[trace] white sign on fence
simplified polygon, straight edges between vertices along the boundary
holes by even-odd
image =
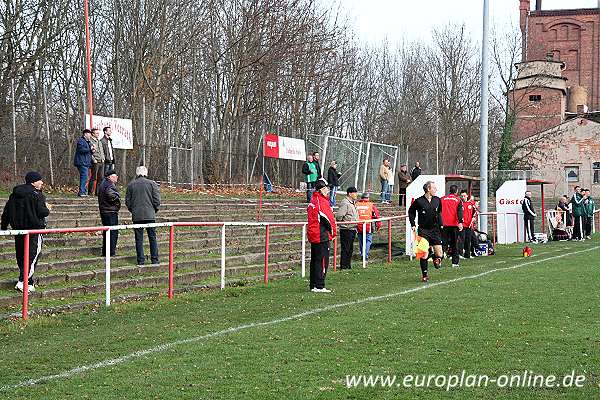
[[[133,149],[133,140],[132,119],[127,119],[113,118],[93,115],[93,128],[99,129],[101,133],[100,137],[103,137],[103,128],[108,126],[112,128],[112,135],[113,147],[117,149]],[[87,129],[91,129],[89,125],[89,114],[85,114],[85,125]]]
[[[526,180],[513,180],[504,182],[502,186],[496,191],[496,203],[498,235],[498,244],[507,244],[519,242],[524,240],[524,224],[522,216],[522,203],[527,187]]]
[[[424,195],[423,185],[428,181],[432,181],[436,183],[437,190],[436,196],[440,198],[445,195],[445,175],[420,175],[407,187],[406,192],[407,215],[408,213],[408,209],[413,202],[418,198]],[[411,227],[407,218],[406,225],[406,254],[413,256],[413,237]],[[418,215],[415,222],[418,226]]]

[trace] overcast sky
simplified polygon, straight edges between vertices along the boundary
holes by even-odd
[[[331,7],[339,7],[343,15],[347,15],[351,23],[355,28],[360,38],[367,42],[374,43],[380,42],[387,38],[391,45],[405,40],[410,41],[419,39],[428,41],[433,27],[444,25],[450,22],[459,24],[464,22],[476,41],[481,41],[483,0],[320,0]],[[489,0],[491,22],[502,30],[507,29],[511,23],[518,25],[519,9],[519,0]],[[598,6],[598,0],[543,0],[542,9],[558,9],[592,7]],[[535,7],[535,0],[531,0],[531,6]]]

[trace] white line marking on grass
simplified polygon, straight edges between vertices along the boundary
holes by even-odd
[[[253,328],[274,325],[333,310],[350,306],[388,299],[437,287],[467,280],[480,278],[493,273],[521,268],[529,265],[536,264],[598,249],[600,245],[594,247],[573,252],[527,262],[508,267],[492,269],[481,273],[438,282],[431,283],[398,292],[369,297],[353,301],[335,304],[320,308],[313,309],[286,317],[268,321],[252,323],[237,326],[204,335],[163,344],[158,346],[134,352],[123,356],[73,368],[54,375],[49,375],[23,381],[19,383],[0,387],[0,392],[3,392],[25,387],[33,386],[43,382],[64,379],[89,371],[125,363],[151,354],[165,351],[177,346],[188,344]]]

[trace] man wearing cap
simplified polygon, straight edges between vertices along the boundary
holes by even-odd
[[[330,205],[328,196],[329,192],[328,182],[321,178],[316,183],[315,188],[315,192],[307,208],[308,219],[307,230],[308,239],[311,244],[310,283],[310,290],[315,293],[330,293],[331,291],[325,288],[325,279],[328,266],[330,249],[329,248],[329,242],[337,235],[335,218]]]
[[[25,180],[25,184],[19,185],[14,188],[4,208],[1,218],[1,230],[7,230],[9,225],[15,230],[42,229],[46,228],[46,220],[50,212],[44,196],[41,190],[43,185],[41,173],[34,171],[26,173]],[[29,259],[28,290],[31,292],[35,291],[33,277],[41,252],[43,239],[41,234],[29,234]],[[15,238],[15,249],[17,262],[20,273],[15,289],[23,291],[24,279],[24,235],[17,235]]]
[[[78,196],[81,197],[88,197],[87,188],[87,184],[89,177],[89,171],[92,164],[92,153],[95,149],[91,145],[90,141],[92,132],[88,129],[85,129],[77,142],[74,160],[74,166],[76,166],[79,172],[80,176]]]
[[[351,269],[351,260],[353,252],[353,245],[356,235],[356,221],[358,221],[359,215],[356,207],[357,191],[356,187],[349,187],[347,190],[347,195],[340,203],[340,205],[336,213],[336,220],[340,222],[339,226],[340,232],[341,249],[340,268],[343,269]],[[355,223],[350,224],[343,224],[348,221]]]
[[[378,231],[381,226],[381,221],[365,223],[359,223],[357,228],[358,232],[359,248],[361,256],[363,255],[363,240],[365,245],[365,259],[368,259],[372,241],[373,231]],[[364,192],[356,206],[359,216],[359,221],[366,221],[380,218],[380,213],[376,206],[370,201],[369,192]],[[367,236],[363,239],[363,235]]]
[[[148,169],[144,166],[139,166],[136,170],[136,178],[129,183],[126,190],[126,206],[132,215],[132,220],[134,224],[150,224],[154,222],[161,203],[160,194],[158,185],[155,181],[148,179]],[[158,248],[155,229],[153,226],[146,229],[150,246],[151,264],[159,264],[159,259]],[[143,234],[144,228],[134,228],[137,259],[137,264],[142,266],[145,262],[145,258],[143,244]]]
[[[98,190],[98,198],[99,208],[102,224],[105,226],[114,226],[119,224],[118,218],[118,214],[121,206],[120,195],[116,185],[118,178],[115,169],[106,171],[105,177]],[[118,237],[118,230],[110,231],[110,256],[115,256]],[[107,233],[105,232],[103,239],[103,253],[105,250]]]

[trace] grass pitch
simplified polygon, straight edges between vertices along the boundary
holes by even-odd
[[[0,398],[55,399],[283,399],[501,399],[591,399],[600,397],[600,241],[596,239],[580,243],[557,243],[535,246],[533,259],[520,258],[521,246],[499,247],[497,256],[463,261],[460,269],[432,270],[430,285],[420,284],[418,263],[406,260],[384,265],[371,265],[364,271],[357,262],[353,270],[328,274],[327,286],[335,291],[331,294],[309,294],[306,280],[297,278],[260,285],[202,293],[179,295],[172,301],[163,298],[50,317],[36,317],[26,323],[18,321],[0,323]],[[560,377],[572,373],[585,376],[583,387],[523,388],[443,388],[370,387],[347,388],[346,375],[396,375],[399,382],[407,375],[460,374],[463,369],[468,374],[483,374],[493,377],[527,371]]]

